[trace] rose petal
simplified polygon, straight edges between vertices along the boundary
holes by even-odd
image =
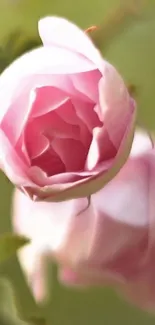
[[[34,99],[33,104],[31,117],[33,118],[36,117],[46,114],[56,109],[61,106],[67,102],[69,98],[63,91],[59,89],[54,87],[44,86],[45,87],[36,88],[34,91]]]
[[[89,104],[84,102],[82,102],[76,99],[72,99],[72,102],[73,104],[77,115],[81,120],[87,127],[90,132],[92,133],[92,131],[95,127],[100,126],[104,125],[103,124],[100,120],[96,112],[95,111],[94,106],[93,104]]]
[[[73,105],[71,101],[69,101],[67,102],[57,110],[57,115],[58,115],[67,123],[71,124],[71,128],[73,132],[72,133],[72,137],[70,138],[78,140],[82,143],[83,143],[86,148],[89,148],[89,146],[91,142],[91,134],[88,129],[86,124],[79,118]],[[90,106],[90,110],[92,104],[83,102],[83,101],[78,100],[78,106],[77,111],[78,109],[83,110],[80,108],[84,107],[88,109]],[[74,127],[74,126],[78,127],[78,134],[76,131],[75,133],[76,129]],[[68,125],[67,130],[70,129],[70,125]],[[76,132],[77,133],[77,137],[76,134]]]
[[[109,136],[104,126],[101,128],[94,128],[93,133],[93,139],[90,146],[86,162],[85,166],[86,170],[91,170],[93,169],[101,162],[112,159],[115,157],[117,152],[116,149],[112,143],[109,138]]]
[[[85,148],[81,142],[71,139],[63,139],[55,138],[52,142],[52,146],[55,151],[61,159],[63,162],[66,168],[66,172],[79,171],[83,170],[87,154],[87,152]]]
[[[40,167],[40,169],[44,171],[48,177],[53,176],[51,175],[56,175],[60,173],[65,173],[66,169],[65,165],[61,159],[61,157],[54,151],[52,147],[49,148],[49,149],[44,152],[39,156],[32,159],[31,162],[31,166],[36,166]],[[44,182],[43,186],[45,184]]]
[[[35,159],[36,158],[44,153],[49,149],[50,145],[49,141],[43,134],[35,135],[34,137],[32,132],[31,135],[31,139],[30,141],[26,141],[26,151],[28,154],[31,160]]]
[[[124,223],[131,224],[134,226],[142,226],[148,224],[148,180],[148,165],[145,161],[141,160],[132,160],[128,161],[118,174],[104,189],[103,193],[101,191],[94,195],[93,197],[95,201],[94,204],[96,204],[99,210],[100,205],[105,199],[104,208],[105,213],[115,219],[119,220]],[[140,218],[137,218],[137,214],[141,216]],[[136,197],[136,205],[131,202],[135,202]],[[102,194],[102,200],[100,199]],[[111,202],[111,197],[112,199],[112,205]]]
[[[135,157],[139,156],[144,155],[144,153],[148,154],[149,150],[151,150],[152,149],[154,145],[151,139],[151,136],[146,132],[140,129],[137,129],[135,133],[133,142],[130,155],[131,157]]]
[[[84,56],[95,64],[96,66],[101,68],[102,64],[102,59],[100,55],[98,50],[97,50],[89,37],[81,30],[74,24],[70,22],[63,18],[55,17],[47,17],[40,20],[38,25],[39,31],[40,36],[45,46],[60,46],[61,48],[65,48],[76,53],[82,54],[81,57]]]
[[[74,87],[79,91],[87,96],[96,104],[100,103],[99,102],[99,92],[98,87],[99,81],[101,77],[101,72],[100,74],[99,70],[93,70],[95,71],[91,71],[78,74],[73,74],[71,77]]]
[[[116,148],[119,148],[119,146],[126,128],[128,124],[132,114],[135,108],[135,105],[133,101],[130,97],[123,81],[117,72],[112,66],[107,64],[107,66],[105,66],[104,77],[100,80],[99,84],[100,106],[96,106],[96,109],[100,117],[101,121],[103,121],[106,129],[109,135],[110,139]]]
[[[27,170],[28,166],[21,160],[5,135],[1,129],[0,130],[0,158],[1,166],[3,166],[3,169],[11,181],[17,185],[24,184],[22,185],[29,186],[34,186],[33,182],[28,178],[27,174]]]
[[[133,304],[135,304],[141,308],[148,311],[149,312],[153,312],[154,314],[155,302],[155,294],[154,275],[154,264],[151,269],[143,276],[139,276],[135,281],[130,282],[130,281],[123,286],[121,288],[121,292],[125,298]]]
[[[93,272],[82,272],[82,270],[76,271],[66,267],[61,267],[59,270],[58,276],[60,281],[65,285],[72,286],[79,288],[85,288],[95,286],[101,286],[105,285],[116,286],[116,284],[121,283],[120,284],[124,283],[124,279],[120,274],[108,271],[109,272],[98,272],[97,274],[97,270],[93,270]]]
[[[29,237],[33,239],[32,243],[38,243],[39,247],[43,250],[49,251],[57,249],[59,247],[61,247],[62,243],[66,237],[75,209],[79,212],[83,208],[84,204],[83,199],[67,201],[59,203],[60,204],[55,203],[39,202],[34,202],[28,198],[22,193],[18,190],[16,190],[13,199],[13,213],[14,227],[19,233],[24,234]]]
[[[25,114],[27,117],[27,113],[29,106],[29,97],[30,91],[38,86],[43,85],[56,85],[55,82],[58,82],[59,86],[63,84],[62,89],[65,89],[69,82],[66,78],[65,74],[67,74],[94,70],[93,64],[88,62],[84,57],[80,58],[75,54],[61,48],[51,47],[53,48],[39,48],[25,54],[15,61],[1,74],[0,83],[0,101],[3,105],[1,103],[0,118],[0,123],[6,115],[7,110],[10,108],[10,105],[17,105],[16,101],[18,100],[19,104],[18,104],[20,112],[20,120],[25,122]],[[69,90],[75,89],[70,81]],[[23,102],[22,101],[24,92],[25,98]],[[60,82],[60,74],[63,79]],[[15,123],[17,129],[18,123]],[[65,76],[65,84],[64,80],[63,75]],[[16,74],[16,80],[14,77]]]
[[[21,249],[18,255],[22,262],[22,266],[27,278],[29,284],[32,289],[36,299],[39,300],[43,299],[45,296],[45,259],[49,252],[51,253],[51,249],[55,249],[62,245],[62,241],[66,236],[72,215],[72,212],[74,208],[74,200],[69,202],[68,201],[58,204],[50,204],[42,202],[40,203],[35,203],[29,199],[22,193],[17,189],[14,194],[13,201],[14,201],[13,208],[13,225],[15,231],[26,236],[32,240],[30,244]]]

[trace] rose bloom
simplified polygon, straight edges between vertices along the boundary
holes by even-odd
[[[113,66],[104,60],[87,35],[72,23],[62,18],[48,17],[39,21],[39,32],[44,45],[24,55],[10,65],[0,76],[0,164],[2,169],[13,183],[25,193],[34,200],[41,199],[47,199],[51,201],[59,201],[71,198],[88,196],[101,188],[115,175],[127,158],[132,143],[135,117],[135,103],[130,96],[122,79]]]
[[[43,299],[46,294],[44,285],[45,277],[45,262],[46,258],[57,261],[59,266],[58,277],[63,283],[71,286],[84,287],[98,285],[102,286],[109,285],[114,287],[139,306],[154,312],[155,304],[155,204],[155,151],[153,144],[148,135],[138,130],[135,135],[130,157],[119,173],[101,190],[91,196],[91,202],[89,208],[77,215],[86,205],[86,197],[58,203],[42,202],[33,202],[17,189],[15,193],[13,203],[13,225],[16,232],[27,236],[32,240],[31,244],[21,250],[19,254],[20,260],[36,299]]]

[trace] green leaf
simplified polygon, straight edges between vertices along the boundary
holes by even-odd
[[[45,318],[39,317],[34,316],[34,317],[29,318],[28,320],[28,324],[33,325],[46,325],[47,324]]]
[[[9,54],[10,63],[18,57],[31,50],[41,45],[41,40],[38,35],[29,35],[23,31],[19,29],[17,29],[12,32],[7,39],[4,45],[4,50],[6,54],[6,56],[8,52]]]
[[[25,245],[29,243],[29,240],[26,238],[22,236],[20,236],[13,234],[5,234],[0,236],[0,263],[4,262],[6,260],[12,256],[14,254],[15,254],[18,249]]]
[[[7,315],[2,314],[2,316],[0,313],[0,324],[3,325],[20,325],[19,322],[18,322],[13,319],[10,319],[12,318],[5,316]]]
[[[15,303],[15,296],[11,285],[9,281],[5,278],[0,278],[0,315],[3,314],[8,314],[16,316],[17,314]],[[0,323],[1,325],[1,321]]]
[[[14,292],[10,283],[6,278],[1,278],[0,281],[0,325],[31,325],[31,323],[23,321],[19,316],[17,311],[16,304],[16,300]]]

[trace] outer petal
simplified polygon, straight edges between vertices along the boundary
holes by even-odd
[[[121,291],[122,294],[123,292],[123,296],[133,304],[135,304],[141,308],[153,313],[155,313],[155,282],[154,280],[155,268],[153,265],[152,268],[141,277],[137,278],[136,280],[120,287]]]
[[[141,129],[137,129],[134,136],[134,140],[132,146],[130,154],[130,157],[134,158],[138,157],[142,157],[146,154],[149,158],[150,153],[152,155],[154,155],[154,151],[151,150],[154,148],[154,144],[152,139],[148,132]]]
[[[119,148],[122,138],[124,135],[125,129],[128,124],[133,113],[135,108],[135,104],[133,100],[130,96],[125,85],[123,80],[114,67],[107,63],[104,68],[104,74],[102,79],[101,77],[99,84],[99,88],[100,106],[97,107],[101,109],[98,111],[101,120],[104,124],[104,126],[108,132],[110,138],[115,147]]]
[[[71,82],[68,81],[65,75],[75,73],[90,71],[95,69],[94,65],[83,57],[83,58],[65,49],[55,47],[49,48],[44,48],[42,47],[27,53],[22,56],[16,60],[1,74],[0,79],[0,101],[1,105],[0,116],[0,123],[12,103],[15,99],[19,101],[20,97],[27,93],[27,102],[24,97],[24,107],[22,107],[23,116],[23,120],[25,120],[25,107],[27,107],[29,100],[29,92],[37,87],[49,85],[62,87],[63,90],[72,90],[73,87]],[[61,78],[65,77],[65,83]]]
[[[89,208],[81,214],[78,218],[74,218],[70,226],[70,238],[68,235],[68,242],[63,255],[70,255],[69,259],[73,261],[73,266],[80,262],[92,260],[92,264],[100,266],[105,264],[127,250],[128,254],[131,249],[136,251],[135,247],[144,240],[148,245],[148,236],[150,204],[150,194],[148,190],[150,182],[149,171],[149,164],[147,159],[151,149],[151,141],[147,141],[148,135],[141,132],[137,132],[134,139],[131,155],[135,152],[135,145],[138,149],[138,142],[144,155],[140,157],[140,151],[137,150],[137,157],[131,158],[112,181],[108,184],[100,191],[91,196],[91,204]],[[84,242],[89,242],[85,251],[82,249],[82,256],[80,252]],[[154,159],[155,164],[154,150],[151,150],[152,155],[151,159]],[[142,259],[145,260],[145,252],[142,250]],[[122,265],[122,272],[125,267],[127,265]],[[145,146],[145,152],[142,146],[142,142]],[[133,263],[137,262],[136,257]],[[155,177],[151,180],[155,182]]]
[[[17,233],[24,234],[32,240],[31,244],[20,250],[19,256],[26,276],[35,296],[38,300],[42,299],[45,293],[44,283],[42,278],[45,274],[45,264],[46,256],[52,255],[54,251],[58,251],[63,246],[65,241],[66,241],[72,218],[82,209],[84,208],[84,204],[83,200],[75,200],[59,203],[34,202],[27,197],[23,193],[18,190],[16,190],[13,197],[13,225],[14,229]]]
[[[17,185],[23,184],[23,186],[35,186],[32,181],[28,178],[27,171],[27,165],[21,160],[5,135],[4,133],[0,128],[0,163],[1,167],[5,172],[11,181]]]
[[[56,250],[55,252],[59,260],[64,262],[64,264],[69,264],[74,268],[85,268],[87,263],[88,263],[87,267],[96,269],[101,273],[108,268],[108,264],[125,254],[129,254],[129,252],[132,248],[138,255],[140,250],[136,251],[135,246],[146,240],[147,245],[148,225],[148,167],[142,161],[135,163],[131,161],[123,169],[118,176],[114,179],[100,191],[91,196],[91,204],[89,208],[71,221],[69,232],[66,244],[64,243],[62,250]],[[140,259],[144,257],[144,253],[142,250],[142,257],[133,255],[132,265],[128,266],[132,271],[128,270],[128,272],[133,272],[133,270],[137,264],[137,257]],[[119,268],[126,277],[126,264],[117,266]]]
[[[45,46],[47,45],[50,46],[59,46],[80,54],[88,59],[93,62],[96,66],[97,67],[102,70],[102,60],[101,56],[99,52],[95,47],[90,38],[81,30],[74,24],[70,22],[63,18],[55,17],[48,17],[41,19],[39,22],[39,33],[42,40]]]

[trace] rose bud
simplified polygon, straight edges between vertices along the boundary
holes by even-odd
[[[114,67],[104,60],[86,33],[81,30],[72,23],[62,18],[48,17],[39,21],[39,32],[43,42],[43,46],[21,56],[0,75],[0,164],[2,169],[13,183],[25,193],[34,200],[64,201],[68,199],[89,196],[102,188],[109,180],[113,178],[127,159],[132,144],[136,111],[134,101],[130,96],[122,79]]]

